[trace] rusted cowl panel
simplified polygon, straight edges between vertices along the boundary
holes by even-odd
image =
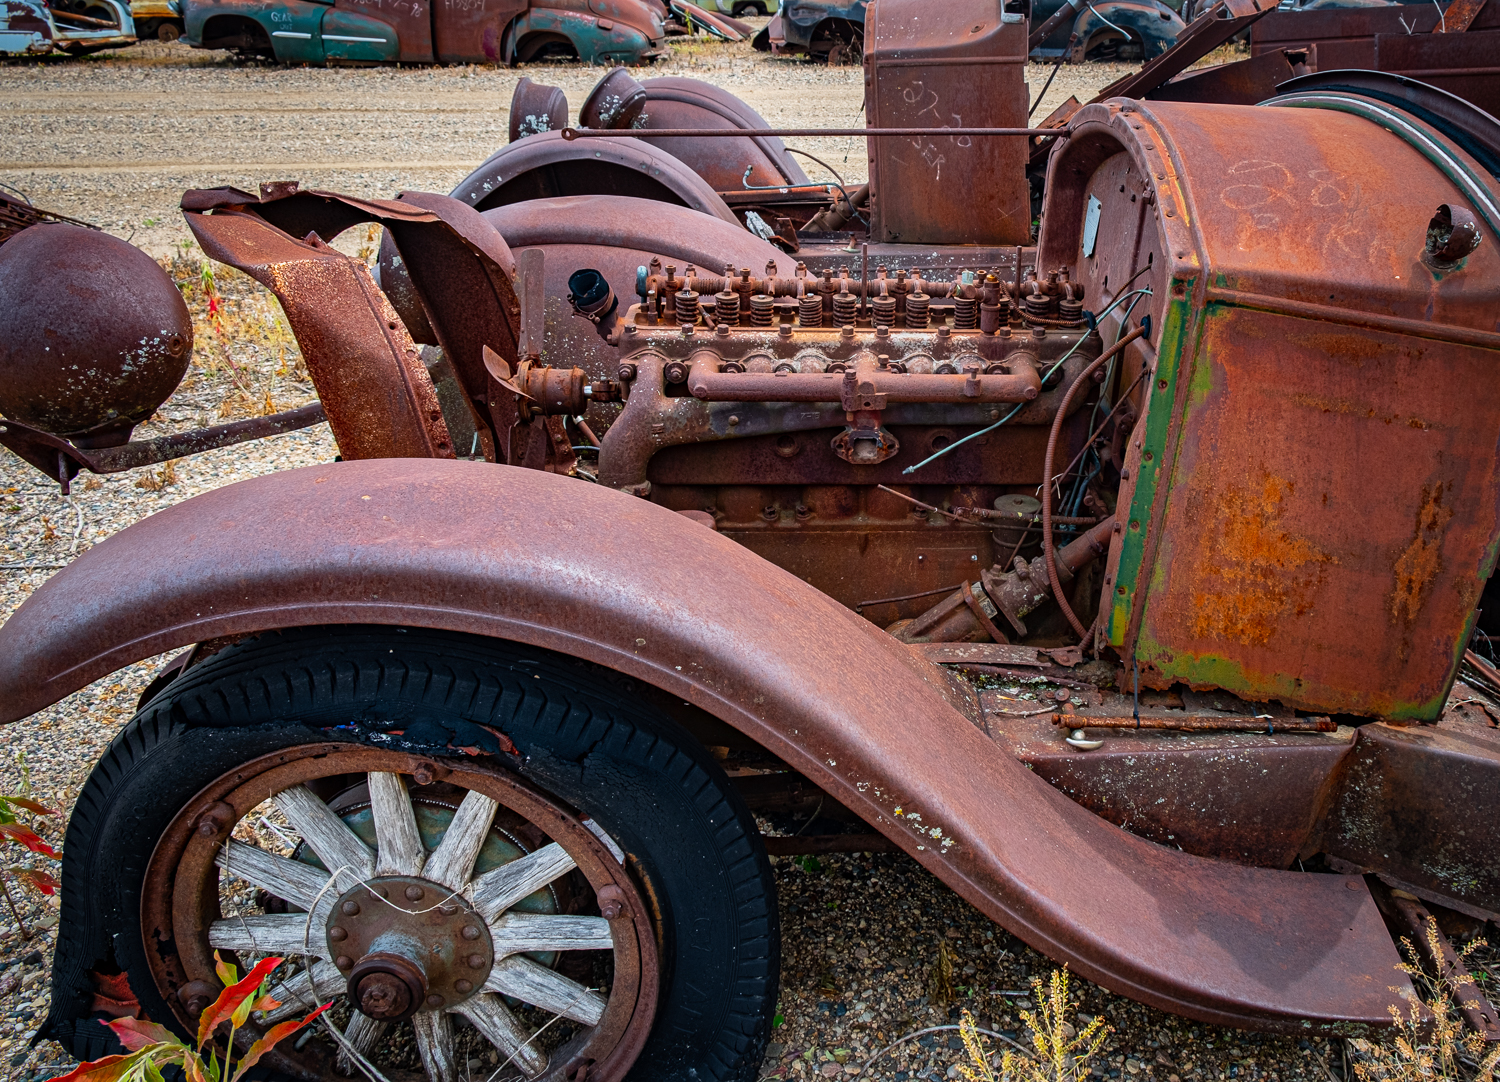
[[[677,77],[663,77],[637,82],[624,68],[616,68],[601,79],[580,108],[579,125],[596,128],[642,130],[641,139],[678,158],[719,192],[755,187],[798,186],[811,182],[778,136],[764,136],[706,141],[680,138],[651,138],[649,129],[767,129],[771,126],[753,109],[729,91],[700,80]]]
[[[1028,145],[1026,138],[946,136],[939,129],[972,126],[1017,127],[1026,124],[1027,94],[1023,73],[1027,57],[1025,20],[997,0],[965,5],[935,4],[925,0],[885,0],[868,10],[865,35],[866,113],[870,127],[918,127],[935,129],[930,137],[869,137],[871,236],[872,241],[942,244],[1027,244],[1031,237],[1031,202],[1024,171]]]
[[[568,277],[577,270],[591,268],[601,272],[625,306],[633,302],[637,283],[637,269],[657,258],[681,272],[690,264],[706,269],[728,260],[759,275],[773,261],[778,275],[791,277],[796,261],[744,229],[672,204],[623,196],[591,195],[532,200],[484,211],[484,217],[514,249],[539,248],[545,252],[546,313],[545,354],[554,363],[581,366],[595,378],[615,378],[620,354],[601,339],[592,323],[575,316],[568,302]]]
[[[227,486],[148,517],[95,547],[29,598],[0,631],[0,720],[12,721],[131,661],[213,636],[285,626],[350,622],[440,627],[527,642],[602,664],[668,690],[740,728],[875,826],[976,905],[1039,949],[1112,990],[1206,1021],[1301,1031],[1309,1022],[1386,1024],[1395,952],[1361,879],[1261,870],[1194,858],[1131,836],[1070,802],[992,742],[951,706],[943,674],[836,602],[727,539],[649,502],[543,473],[482,463],[387,460],[312,467]]]
[[[171,278],[146,253],[109,234],[72,224],[42,223],[23,229],[0,248],[0,411],[6,418],[74,439],[85,447],[124,444],[134,426],[145,421],[174,390],[186,370],[193,348],[193,328],[187,308]]]
[[[1073,139],[1051,159],[1042,265],[1075,265],[1099,304],[1111,300],[1133,273],[1155,316],[1154,365],[1144,422],[1131,440],[1121,502],[1130,509],[1105,582],[1113,594],[1107,637],[1126,659],[1139,658],[1143,680],[1223,687],[1251,699],[1276,699],[1318,712],[1431,718],[1440,710],[1500,536],[1499,471],[1493,434],[1500,426],[1500,399],[1484,394],[1500,352],[1500,238],[1493,230],[1494,183],[1452,140],[1389,105],[1327,90],[1276,99],[1282,108],[1115,102],[1086,107],[1072,122]],[[1433,218],[1443,208],[1485,222],[1477,250],[1440,268],[1427,250]]]
[[[568,141],[558,132],[544,132],[501,148],[452,190],[452,197],[482,210],[536,198],[596,194],[617,194],[657,200],[688,207],[736,224],[738,219],[710,185],[677,158],[636,139]]]

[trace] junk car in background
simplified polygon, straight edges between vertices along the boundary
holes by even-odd
[[[425,0],[389,5],[363,3],[357,0],[181,0],[185,23],[183,39],[196,48],[227,49],[289,63],[373,63],[377,62],[502,63],[527,62],[549,57],[576,57],[588,63],[640,63],[665,55],[661,7],[643,0],[501,0],[497,3],[434,3]]]
[[[68,829],[50,1013],[42,1032],[82,1057],[112,1051],[104,1006],[190,1033],[219,990],[214,954],[296,960],[246,1037],[330,999],[329,1026],[261,1061],[279,1077],[333,1081],[356,1070],[456,1082],[473,1054],[542,1080],[756,1079],[778,1001],[779,936],[769,854],[900,849],[1028,944],[1110,990],[1207,1023],[1298,1034],[1387,1026],[1407,987],[1393,936],[1410,936],[1454,966],[1446,937],[1500,918],[1500,812],[1500,675],[1482,654],[1500,599],[1490,585],[1499,540],[1500,134],[1469,102],[1396,75],[1321,69],[1297,76],[1256,105],[1152,98],[1189,65],[1265,14],[1250,0],[1221,0],[1144,70],[1037,129],[1026,128],[1028,27],[994,3],[878,0],[865,42],[868,186],[800,179],[782,136],[731,94],[692,80],[606,76],[580,110],[590,128],[557,130],[569,107],[557,88],[518,86],[510,142],[448,194],[362,199],[281,183],[186,192],[183,213],[206,254],[263,282],[281,301],[320,399],[300,411],[132,441],[187,368],[193,327],[170,280],[124,242],[17,209],[0,257],[0,441],[59,484],[328,420],[342,460],[234,484],[182,502],[103,541],[37,590],[0,629],[0,721],[18,721],[132,662],[169,657],[83,788]],[[754,816],[834,806],[857,833],[762,834]],[[366,222],[384,227],[378,275],[327,242]],[[1471,1025],[1498,1038],[1494,1009],[1476,990],[1460,1004]],[[276,813],[284,845],[239,828]],[[1044,165],[1038,236],[1026,170]]]
[[[47,0],[0,0],[0,55],[19,56],[41,56],[55,51],[78,55],[135,42],[136,33],[129,6],[119,0],[62,0],[54,4]]]

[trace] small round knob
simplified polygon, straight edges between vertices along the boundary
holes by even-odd
[[[354,964],[353,959],[345,955],[340,955],[335,962],[336,967],[341,970],[349,970]]]
[[[485,960],[482,954],[476,952],[469,955],[467,959],[468,964],[471,968],[478,969],[484,967]]]
[[[333,942],[343,942],[348,936],[347,930],[339,926],[335,926],[328,931],[328,939]]]
[[[469,993],[473,988],[473,983],[466,979],[457,979],[454,984],[455,990],[463,994]]]
[[[462,938],[466,940],[471,941],[478,939],[481,935],[481,931],[477,926],[471,925],[467,925],[462,929],[461,934]]]
[[[445,1002],[444,998],[438,994],[434,993],[427,996],[426,1003],[429,1008],[436,1009],[442,1007]]]
[[[353,916],[357,915],[361,912],[361,908],[358,903],[352,900],[347,900],[341,904],[341,912],[347,916]]]
[[[405,896],[408,900],[417,901],[423,898],[424,892],[420,886],[414,884],[405,888]]]

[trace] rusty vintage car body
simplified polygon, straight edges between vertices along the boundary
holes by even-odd
[[[149,441],[128,434],[166,393],[114,357],[141,337],[165,343],[150,371],[176,366],[170,313],[126,334],[121,313],[82,327],[47,284],[76,227],[34,223],[0,246],[0,291],[24,300],[0,314],[0,440],[60,482],[327,419],[343,460],[236,484],[180,503],[99,544],[36,592],[0,630],[0,720],[17,721],[131,662],[177,650],[88,782],[69,830],[50,1035],[81,1056],[107,1050],[106,1006],[189,1031],[216,990],[213,951],[296,955],[300,968],[250,1033],[312,1003],[343,998],[346,1019],[270,1063],[287,1078],[401,1070],[390,1027],[413,1028],[417,1076],[449,1082],[476,1039],[527,1078],[755,1078],[776,1000],[777,932],[767,853],[899,848],[1026,942],[1107,988],[1202,1021],[1289,1033],[1383,1026],[1402,988],[1393,938],[1434,917],[1451,933],[1500,915],[1500,856],[1489,828],[1500,802],[1500,676],[1484,656],[1499,531],[1500,184],[1494,121],[1455,97],[1393,76],[1325,71],[1290,80],[1259,106],[1112,97],[1076,109],[1062,127],[1024,128],[1026,24],[915,0],[883,0],[867,49],[870,184],[768,240],[745,229],[717,178],[792,168],[780,132],[687,81],[601,82],[586,131],[535,122],[454,191],[369,201],[282,184],[187,192],[182,207],[206,254],[257,278],[281,300],[321,399],[307,411]],[[864,832],[762,836],[752,816],[837,806]],[[385,229],[379,279],[327,241],[362,222]],[[1025,168],[1048,139],[1040,235],[1032,242]],[[567,111],[559,90],[522,84],[515,108],[531,119]],[[274,810],[294,835],[281,850],[234,828]],[[1475,992],[1462,1005],[1474,1026],[1498,1036],[1493,1007]],[[1223,2],[1204,17],[1227,35],[1246,14]],[[97,394],[58,391],[87,362]]]
[[[588,63],[642,63],[666,54],[660,6],[641,0],[549,0],[543,3],[374,3],[358,0],[183,0],[183,40],[195,48],[229,49],[295,64],[356,63],[515,63],[551,56],[575,56]]]

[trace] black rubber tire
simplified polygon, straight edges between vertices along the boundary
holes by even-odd
[[[126,973],[149,1018],[166,1021],[172,1017],[149,975],[139,918],[144,872],[158,838],[184,804],[205,785],[243,762],[275,750],[330,738],[452,758],[455,746],[483,748],[496,765],[515,771],[596,819],[631,855],[647,896],[660,904],[661,991],[656,1021],[631,1078],[753,1080],[764,1053],[779,982],[779,929],[771,871],[751,815],[709,753],[678,725],[637,700],[630,680],[587,663],[512,644],[448,633],[394,628],[337,627],[273,633],[235,645],[187,671],[146,705],[112,742],[80,794],[65,839],[59,945],[53,971],[53,1007],[43,1032],[83,1059],[114,1051],[111,1033],[89,1015],[93,971]],[[521,754],[507,755],[486,726],[506,734]]]

